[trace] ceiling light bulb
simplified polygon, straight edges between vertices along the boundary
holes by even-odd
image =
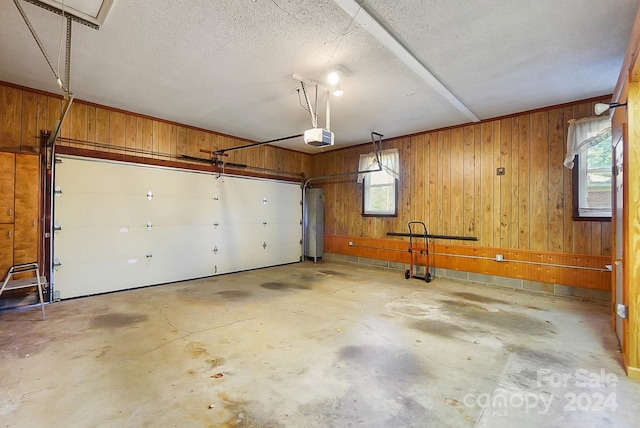
[[[333,71],[328,74],[327,79],[330,85],[336,85],[339,81],[339,72],[337,71]]]
[[[344,92],[339,84],[336,84],[336,86],[332,93],[334,96],[338,97],[342,96]]]

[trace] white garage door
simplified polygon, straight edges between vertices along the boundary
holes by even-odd
[[[300,184],[211,174],[88,159],[61,156],[62,164],[56,164],[54,214],[54,222],[59,228],[54,234],[54,260],[58,266],[54,269],[53,284],[62,299],[220,274],[299,261],[301,250],[301,191]]]

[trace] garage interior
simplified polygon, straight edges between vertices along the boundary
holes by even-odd
[[[540,2],[391,2],[383,0],[160,2],[86,1],[16,0],[0,4],[0,272],[0,346],[1,370],[0,413],[4,425],[131,426],[637,426],[640,422],[640,298],[640,176],[633,173],[640,165],[640,62],[640,4],[635,0]],[[604,163],[590,163],[604,146]]]

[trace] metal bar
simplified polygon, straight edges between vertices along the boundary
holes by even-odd
[[[71,94],[66,91],[68,96],[67,103],[61,115],[60,120],[56,121],[55,126],[49,138],[48,143],[52,148],[51,161],[53,161],[55,155],[54,150],[55,145],[55,141],[59,135],[62,124],[68,113],[72,104],[74,98]]]
[[[242,149],[255,147],[271,143],[282,141],[295,138],[301,137],[305,134],[298,134],[294,135],[270,140],[262,142],[254,143],[241,146],[233,147],[224,149],[216,150],[212,153],[217,155],[221,155],[227,152],[232,151],[238,150]]]
[[[312,126],[313,128],[317,128],[317,115],[314,111],[308,96],[305,85],[303,81],[301,81],[301,86],[303,90],[303,94],[305,98],[309,112],[311,116]],[[316,91],[317,89],[317,84],[316,86]]]
[[[197,161],[211,164],[216,166],[224,164],[229,167],[242,168],[246,168],[249,167],[245,164],[233,163],[229,163],[218,160],[212,159],[202,158],[193,156],[185,155],[180,155],[180,158],[188,160]]]
[[[24,21],[32,35],[39,48],[51,70],[59,83],[60,82],[60,78],[58,74],[54,68],[45,50],[33,27],[30,22],[18,0],[14,0],[14,3],[19,11]]]
[[[502,263],[506,262],[515,263],[535,265],[554,267],[573,269],[604,272],[608,272],[608,269],[582,266],[568,265],[549,263],[505,259],[501,262],[495,262],[498,263]],[[453,254],[434,252],[430,252],[429,255],[436,255],[440,256],[473,259],[488,260],[495,261],[495,259],[490,257]],[[401,249],[372,246],[353,244],[349,247],[354,247],[400,252],[407,252],[407,250]]]
[[[426,237],[436,239],[449,239],[453,240],[474,241],[478,241],[478,237],[476,237],[445,235],[431,234],[427,234]],[[387,232],[387,236],[415,237],[425,237],[425,234],[406,233],[400,232]]]
[[[70,92],[70,74],[71,56],[72,22],[71,15],[67,14],[66,39],[65,66],[64,87],[66,88],[65,92]]]

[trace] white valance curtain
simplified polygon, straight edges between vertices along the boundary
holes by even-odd
[[[569,124],[567,140],[567,151],[564,163],[565,167],[572,169],[574,165],[574,159],[581,149],[593,146],[603,141],[611,136],[611,125],[609,117],[591,117],[575,120],[570,120]]]
[[[383,171],[384,171],[395,179],[399,179],[400,175],[399,154],[398,149],[394,149],[382,150],[379,155],[380,165]],[[358,171],[379,171],[380,169],[377,162],[375,153],[360,154]],[[362,183],[365,175],[364,173],[360,173],[357,178],[357,182]]]

